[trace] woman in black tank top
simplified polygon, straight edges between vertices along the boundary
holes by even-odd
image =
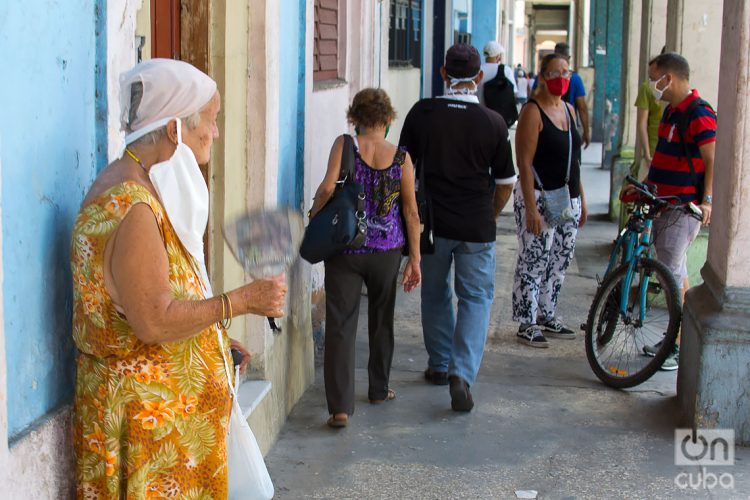
[[[555,317],[555,310],[566,271],[573,257],[577,229],[585,224],[587,213],[580,176],[581,138],[575,127],[574,109],[561,98],[568,88],[570,75],[567,59],[559,54],[551,54],[543,58],[539,75],[539,86],[533,97],[523,108],[518,123],[516,137],[516,152],[520,179],[514,190],[514,205],[519,243],[518,260],[515,274],[513,297],[513,318],[519,322],[518,341],[533,347],[549,347],[546,336],[562,338],[574,338],[576,334]],[[543,192],[563,188],[567,185],[571,200],[572,219],[552,226],[543,217]]]

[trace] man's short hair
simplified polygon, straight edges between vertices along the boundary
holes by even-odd
[[[654,57],[649,63],[649,65],[655,65],[657,69],[672,73],[685,80],[689,80],[690,72],[689,62],[682,55],[672,52],[667,52]]]

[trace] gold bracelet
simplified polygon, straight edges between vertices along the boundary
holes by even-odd
[[[223,294],[219,296],[219,297],[221,304],[222,310],[220,318],[217,322],[218,327],[223,330],[223,323],[224,319],[226,316],[226,308],[224,300]]]
[[[231,325],[233,317],[233,310],[231,301],[227,294],[223,294],[226,299],[228,307],[229,314],[226,329],[228,329]]]
[[[228,330],[230,328],[232,321],[232,310],[231,301],[228,296],[224,292],[220,295],[222,302],[223,313],[222,316],[222,321],[219,323],[224,330]],[[227,308],[230,314],[227,317]],[[226,305],[224,304],[226,300]]]

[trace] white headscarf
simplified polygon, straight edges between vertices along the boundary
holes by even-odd
[[[139,64],[120,76],[121,126],[126,133],[125,144],[129,144],[149,133],[164,126],[172,119],[187,117],[199,111],[207,104],[217,91],[216,82],[203,72],[186,62],[169,59],[152,59]],[[143,83],[143,93],[132,121],[130,120],[132,84],[137,82]]]

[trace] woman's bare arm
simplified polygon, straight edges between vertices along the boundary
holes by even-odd
[[[534,105],[528,105],[523,108],[518,122],[516,134],[516,147],[517,163],[525,207],[526,225],[530,232],[538,235],[541,231],[541,217],[536,206],[534,184],[534,177],[532,171],[532,164],[536,151],[539,134],[542,124],[539,109]]]
[[[340,135],[335,141],[331,149],[329,156],[327,171],[315,194],[312,207],[310,211],[310,218],[314,217],[325,205],[333,194],[340,175],[342,154],[343,151],[344,137]]]
[[[421,269],[420,264],[421,260],[420,241],[420,222],[416,197],[415,192],[415,183],[414,168],[410,157],[407,152],[402,170],[401,187],[401,207],[405,222],[409,252],[409,258],[404,268],[402,279],[402,284],[406,293],[413,290],[421,283]]]
[[[151,208],[144,204],[136,204],[122,221],[113,237],[110,264],[112,280],[110,294],[122,309],[136,337],[148,344],[181,340],[193,336],[221,319],[223,314],[221,299],[216,297],[205,300],[176,300],[173,296],[169,280],[169,261],[157,222]],[[280,317],[283,313],[284,298],[287,288],[282,276],[271,279],[259,280],[227,293],[235,316],[250,313],[266,316]]]
[[[407,238],[409,246],[409,258],[419,262],[420,258],[420,222],[415,192],[415,183],[414,168],[410,157],[407,152],[402,171],[401,186],[402,213],[406,223]]]

